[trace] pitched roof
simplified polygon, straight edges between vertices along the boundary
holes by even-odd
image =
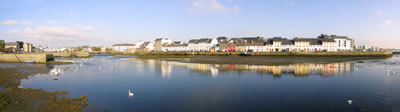
[[[220,41],[227,40],[229,38],[225,37],[218,37],[217,40]]]
[[[188,43],[196,43],[197,40],[196,39],[192,39],[191,41],[190,39]]]
[[[167,39],[169,38],[157,38],[156,41],[158,40]]]
[[[337,42],[333,39],[321,39],[322,42]]]
[[[182,41],[173,41],[173,44],[178,44],[182,43]]]
[[[318,36],[318,38],[325,39],[351,39],[349,37],[345,36],[329,35],[321,34],[322,35]]]
[[[7,46],[16,46],[18,44],[15,42],[8,42],[4,45]]]

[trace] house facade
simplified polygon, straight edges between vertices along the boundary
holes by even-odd
[[[153,51],[157,52],[161,52],[162,51],[162,47],[165,47],[171,44],[172,42],[170,39],[166,38],[159,38],[155,40],[154,46],[154,50]]]
[[[111,47],[113,47],[113,51],[122,52],[130,52],[135,51],[133,50],[137,47],[136,46],[135,44],[124,43],[126,44],[115,44]]]
[[[19,46],[21,45],[16,42],[8,42],[6,43],[5,44],[5,51],[8,52],[20,52],[21,51],[21,47],[23,46]]]
[[[354,40],[349,38],[350,37],[345,36],[329,35],[320,34],[322,35],[318,36],[319,39],[334,39],[336,43],[335,42],[336,46],[336,50],[339,51],[354,51],[355,46],[354,44]]]
[[[284,38],[280,37],[267,38],[259,37],[245,37],[233,38],[229,39],[225,37],[219,37],[215,39],[206,38],[196,39],[192,39],[185,43],[181,41],[172,41],[166,38],[160,38],[156,40],[153,51],[164,52],[325,52],[348,51],[354,51],[354,40],[349,38],[345,36],[327,35],[322,35],[315,38],[304,38],[298,37],[291,39]],[[126,45],[121,48],[113,48],[117,50],[120,49],[130,49],[130,46],[135,46],[139,43],[135,43],[135,45]]]
[[[200,39],[195,39],[189,40],[188,45],[188,47],[189,51],[198,52],[207,52],[212,50],[216,48],[214,47],[217,47],[218,41],[216,39],[202,38]]]
[[[23,51],[27,53],[31,53],[32,51],[32,49],[33,45],[29,43],[24,43],[23,46]]]

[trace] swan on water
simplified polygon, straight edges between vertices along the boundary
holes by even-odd
[[[133,92],[132,94],[130,90],[129,89],[128,94],[130,96],[134,96]]]

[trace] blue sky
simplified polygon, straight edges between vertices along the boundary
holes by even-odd
[[[0,39],[8,41],[21,40],[39,45],[58,47],[63,46],[88,45],[95,45],[110,46],[115,43],[121,43],[139,41],[152,41],[156,38],[165,37],[173,39],[186,41],[193,38],[215,38],[219,36],[235,37],[246,36],[262,36],[266,38],[278,36],[292,38],[297,36],[306,37],[316,37],[322,33],[326,34],[345,35],[355,39],[357,45],[378,46],[388,48],[400,48],[400,24],[400,0],[394,0],[277,0],[0,0]]]

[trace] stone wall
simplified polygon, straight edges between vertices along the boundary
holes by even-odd
[[[0,61],[3,62],[16,62],[31,61],[35,61],[37,63],[45,63],[49,61],[54,60],[53,55],[49,54],[41,53],[28,53],[24,54],[0,54]]]

